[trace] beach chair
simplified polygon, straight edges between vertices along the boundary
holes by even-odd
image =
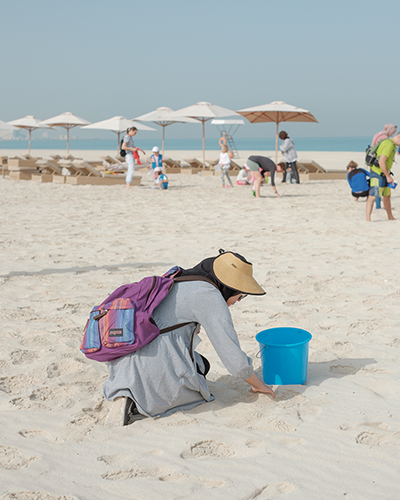
[[[170,158],[167,158],[163,159],[165,173],[168,174],[176,174],[181,173],[181,165],[179,162],[174,160]]]
[[[301,179],[306,180],[326,180],[347,179],[347,171],[339,170],[333,170],[327,171],[321,166],[316,162],[312,160],[298,160],[297,163],[298,167],[303,167],[304,175],[301,171]]]
[[[297,162],[297,166],[302,169],[307,173],[326,173],[326,170],[316,162],[312,160],[298,160]]]
[[[118,173],[106,174],[105,172],[101,172],[88,162],[83,160],[76,160],[72,162],[75,167],[82,171],[84,175],[76,176],[69,176],[65,179],[67,184],[80,185],[107,185],[124,184],[126,183],[125,174],[116,174]],[[134,176],[130,185],[136,186],[140,186],[141,182],[141,176]]]
[[[63,169],[63,173],[70,172],[67,175],[78,177],[77,176],[85,175],[84,171],[80,169],[80,168],[73,164],[73,161],[69,160],[60,160],[59,159],[58,164]]]
[[[188,164],[189,164],[191,171],[190,173],[192,174],[196,174],[199,172],[201,172],[206,168],[201,161],[196,158],[191,158],[187,159],[184,159],[184,161]],[[190,172],[186,172],[184,173],[188,173]]]
[[[242,167],[234,161],[231,158],[230,162],[231,166],[230,170],[233,172],[237,172],[238,173],[241,169]]]
[[[54,176],[57,176],[60,183],[64,183],[65,181],[64,176],[62,176],[62,169],[55,162],[48,160],[40,160],[42,159],[36,161],[36,165],[37,165],[39,169],[39,173],[35,173],[31,175],[31,180],[42,183],[49,182],[54,182]]]
[[[7,162],[7,166],[9,171],[9,178],[13,180],[31,180],[33,174],[39,174],[39,168],[36,164],[36,160],[27,159],[20,157],[9,157]]]
[[[2,178],[9,174],[8,165],[8,157],[6,156],[0,156],[0,160],[2,171]]]

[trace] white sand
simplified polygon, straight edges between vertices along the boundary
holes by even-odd
[[[263,199],[255,200],[247,187],[221,190],[219,178],[171,174],[168,192],[150,190],[151,179],[143,177],[143,186],[126,190],[124,186],[75,186],[0,179],[1,218],[0,309],[1,342],[0,359],[0,498],[25,500],[116,499],[262,500],[283,498],[297,500],[366,499],[393,500],[398,497],[400,446],[400,376],[399,265],[400,221],[388,222],[384,210],[374,211],[372,223],[365,223],[365,202],[353,202],[346,181],[317,181],[294,185],[277,185],[283,199],[274,198],[270,185],[262,188]],[[220,247],[240,252],[253,262],[255,275],[268,294],[260,298],[249,297],[231,309],[243,349],[253,357],[256,370],[261,374],[255,333],[272,326],[297,326],[312,332],[308,380],[304,386],[277,386],[275,399],[249,393],[247,384],[229,375],[202,332],[201,350],[212,362],[208,383],[217,400],[191,411],[156,420],[145,419],[123,428],[106,428],[103,424],[110,405],[102,398],[102,385],[107,373],[105,365],[87,360],[78,349],[89,311],[119,285],[163,272],[176,263],[189,268],[205,257],[215,255]],[[400,191],[393,191],[394,216],[399,217]],[[335,160],[338,165],[356,157],[344,153]]]

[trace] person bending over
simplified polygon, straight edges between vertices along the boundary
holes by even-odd
[[[254,189],[256,198],[260,198],[260,188],[263,178],[260,169],[266,174],[270,173],[272,187],[276,195],[280,198],[280,196],[277,191],[275,183],[275,171],[282,172],[282,167],[276,164],[269,158],[261,156],[250,156],[247,161],[247,165],[251,171],[254,176],[255,180]]]

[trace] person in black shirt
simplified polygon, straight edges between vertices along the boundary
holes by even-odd
[[[272,187],[276,195],[280,198],[280,196],[277,191],[275,183],[275,171],[281,172],[282,170],[281,166],[276,164],[269,158],[261,156],[250,156],[247,161],[247,165],[252,172],[255,178],[255,195],[258,199],[260,196],[260,188],[262,181],[262,175],[260,169],[266,174],[270,173]]]

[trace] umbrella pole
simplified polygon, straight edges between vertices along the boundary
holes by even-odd
[[[30,156],[31,150],[31,129],[29,129],[29,149],[28,151]]]
[[[119,147],[120,143],[120,131],[118,131],[117,134],[117,156],[119,156],[120,150],[119,151],[120,145]]]
[[[163,133],[162,140],[162,157],[164,160],[164,153],[165,137],[165,129],[166,125],[162,126]]]
[[[205,169],[205,120],[202,120],[203,138],[203,166]]]
[[[276,137],[275,154],[275,164],[277,164],[278,148],[278,144],[279,126],[279,121],[277,121],[276,124]]]
[[[69,128],[66,128],[67,132],[67,156],[69,156]]]

